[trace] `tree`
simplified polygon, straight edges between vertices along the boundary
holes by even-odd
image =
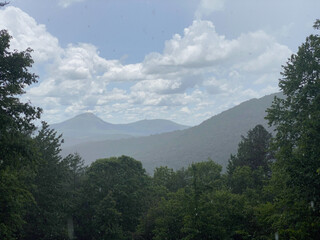
[[[85,175],[87,168],[84,164],[84,160],[80,156],[80,155],[76,153],[74,154],[70,154],[63,159],[62,163],[66,172],[64,191],[66,192],[66,196],[65,196],[67,204],[66,210],[68,217],[68,233],[69,239],[74,239],[74,227],[75,223],[74,220],[76,215],[77,209],[80,203],[81,197],[81,189],[83,182],[85,178]]]
[[[29,72],[28,69],[32,67],[33,61],[30,54],[32,51],[29,47],[26,51],[19,52],[17,51],[9,52],[10,42],[11,37],[6,30],[1,30],[0,33],[0,107],[0,127],[1,133],[11,131],[19,131],[25,133],[29,133],[36,129],[32,121],[40,118],[41,110],[40,108],[36,108],[27,103],[20,102],[18,96],[25,93],[24,89],[25,87],[37,82],[37,76],[34,74]]]
[[[160,166],[161,167],[156,167],[154,171],[153,181],[156,186],[161,186],[165,187],[168,191],[174,192],[181,188],[185,187],[187,184],[186,175],[187,173],[184,168],[183,168],[179,170],[175,171],[171,168]]]
[[[249,166],[253,171],[261,167],[267,171],[269,170],[269,163],[273,156],[272,155],[269,150],[269,146],[271,138],[271,134],[261,125],[256,125],[253,129],[249,130],[246,137],[242,136],[242,140],[240,142],[238,146],[238,150],[236,155],[231,155],[227,169],[229,174],[230,174],[234,171],[236,167],[245,166]]]
[[[242,194],[246,189],[254,189],[261,190],[265,180],[269,179],[271,174],[270,165],[271,161],[273,158],[273,154],[269,147],[271,139],[271,134],[261,125],[256,125],[253,129],[249,130],[246,137],[242,136],[242,140],[240,142],[238,146],[238,150],[236,155],[231,155],[227,169],[228,183],[234,193]]]
[[[61,135],[57,136],[57,133],[52,129],[50,129],[47,123],[43,122],[40,130],[34,140],[37,145],[38,152],[40,153],[40,160],[37,168],[37,172],[33,182],[31,192],[35,200],[35,204],[29,207],[26,218],[28,222],[24,228],[24,239],[67,239],[67,232],[68,202],[66,185],[69,180],[68,169],[60,154],[61,149],[60,148],[62,142]]]
[[[148,186],[148,178],[140,162],[132,158],[125,156],[104,159],[98,159],[88,168],[82,191],[82,199],[78,209],[81,209],[77,212],[76,221],[77,223],[75,231],[78,239],[131,239],[139,222],[139,219],[142,214],[145,203],[144,199],[147,197],[146,190]],[[110,227],[109,231],[106,226]]]
[[[6,30],[1,30],[0,33],[0,180],[1,178],[0,191],[1,196],[0,203],[0,239],[14,239],[20,236],[21,230],[24,223],[25,206],[32,202],[33,198],[27,186],[31,182],[35,172],[36,163],[39,159],[36,147],[31,137],[31,133],[35,130],[35,126],[32,121],[40,118],[41,109],[33,107],[30,103],[24,103],[20,101],[19,96],[25,93],[24,89],[33,83],[37,82],[37,76],[29,72],[29,68],[32,67],[33,61],[31,55],[31,48],[21,52],[9,50],[11,37]],[[6,5],[3,2],[0,6]]]
[[[306,41],[299,47],[297,54],[293,54],[288,60],[286,64],[283,68],[282,77],[279,81],[279,86],[285,96],[283,99],[275,98],[272,106],[267,110],[268,114],[266,118],[269,120],[269,124],[275,126],[276,134],[273,144],[276,154],[276,162],[274,168],[275,175],[285,180],[281,187],[286,194],[277,194],[278,206],[284,216],[296,215],[291,222],[290,220],[284,228],[288,229],[284,235],[287,237],[301,237],[300,233],[304,233],[303,239],[313,239],[320,234],[319,230],[320,220],[320,177],[316,170],[320,168],[320,59],[320,37],[317,33],[306,37]],[[320,30],[320,20],[317,20],[314,25],[315,29]],[[298,203],[303,203],[305,208],[299,207],[300,211],[295,211],[296,207]],[[305,221],[303,216],[308,216],[309,220]],[[292,208],[288,211],[290,204]],[[278,182],[275,178],[274,182]],[[310,213],[310,205],[312,209]],[[291,231],[290,235],[287,231]]]

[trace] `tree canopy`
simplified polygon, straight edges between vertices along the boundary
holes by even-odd
[[[284,194],[277,195],[279,199],[278,208],[282,204],[291,205],[287,200],[295,197],[295,206],[292,206],[292,211],[283,211],[282,214],[286,216],[291,215],[294,213],[300,223],[298,228],[295,222],[288,223],[287,230],[284,230],[284,236],[293,237],[313,238],[315,236],[319,236],[320,198],[320,176],[318,172],[320,165],[320,71],[320,38],[319,34],[311,34],[299,48],[297,53],[291,56],[283,67],[282,77],[279,82],[279,86],[285,96],[283,99],[275,98],[273,105],[267,110],[268,114],[267,117],[269,124],[275,126],[276,134],[273,144],[276,154],[276,162],[274,168],[274,183],[281,176],[282,189],[287,189],[280,192]],[[317,20],[314,25],[315,29],[319,30],[320,20]],[[309,225],[308,222],[312,219],[315,224]],[[313,210],[312,214],[309,210],[310,205]],[[306,217],[311,219],[307,221],[306,221]],[[300,235],[302,231],[305,235]]]
[[[0,33],[0,147],[0,176],[1,180],[0,189],[1,196],[0,223],[0,239],[12,239],[20,235],[22,226],[24,222],[23,216],[24,212],[24,207],[34,199],[28,190],[27,184],[34,175],[36,163],[39,158],[35,144],[31,138],[31,133],[35,130],[35,126],[32,121],[40,118],[41,109],[34,107],[29,103],[24,103],[19,99],[20,95],[24,94],[24,88],[37,81],[37,76],[29,71],[33,63],[30,53],[31,49],[19,52],[17,51],[10,51],[10,36],[6,30],[1,30]]]

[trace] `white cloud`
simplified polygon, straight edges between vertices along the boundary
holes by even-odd
[[[143,79],[145,77],[142,73],[141,71],[141,67],[142,67],[140,63],[136,64],[133,64],[123,65],[118,61],[109,61],[109,64],[103,76],[106,80],[111,81],[121,82],[124,81],[135,81]]]
[[[183,35],[176,34],[166,42],[162,53],[149,53],[142,62],[124,65],[120,60],[105,59],[100,56],[97,48],[91,44],[86,43],[70,44],[65,48],[61,47],[57,39],[48,33],[44,25],[37,24],[35,20],[25,13],[13,6],[0,11],[0,27],[8,28],[13,37],[12,45],[16,48],[22,50],[29,46],[35,50],[34,59],[46,72],[40,79],[39,84],[30,88],[27,97],[37,106],[44,108],[45,121],[57,122],[85,111],[91,111],[115,121],[126,122],[130,119],[137,120],[143,118],[167,118],[188,124],[198,123],[210,114],[214,114],[226,109],[251,97],[256,97],[276,91],[278,78],[281,66],[292,52],[285,46],[278,43],[274,38],[262,31],[245,33],[234,39],[228,39],[224,36],[217,33],[212,22],[208,21],[196,20],[188,27],[184,29]]]
[[[33,58],[37,63],[57,58],[61,54],[62,50],[59,46],[58,39],[54,37],[49,33],[47,31],[45,25],[41,24],[37,24],[35,20],[26,13],[18,8],[13,7],[9,6],[0,11],[0,29],[7,29],[13,37],[11,41],[11,48],[16,49],[21,51],[26,49],[29,47],[35,51],[32,54]]]

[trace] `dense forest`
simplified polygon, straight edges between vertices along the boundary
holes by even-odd
[[[275,98],[272,106],[266,110],[268,123],[276,129],[273,137],[262,125],[254,126],[240,142],[236,154],[230,156],[226,172],[222,172],[222,167],[210,159],[206,161],[192,164],[176,171],[166,166],[155,168],[153,176],[148,175],[139,161],[127,156],[96,160],[89,166],[84,166],[81,156],[73,154],[64,158],[60,156],[62,138],[43,121],[41,128],[37,130],[34,122],[40,118],[42,110],[20,100],[20,96],[25,93],[25,87],[37,82],[38,76],[29,72],[33,62],[30,49],[23,51],[10,51],[10,35],[3,29],[0,33],[0,239],[12,240],[17,239],[77,239],[81,240],[116,239],[305,239],[320,239],[320,38],[318,34],[310,35],[283,67],[282,77],[279,86],[286,98]],[[320,19],[313,24],[315,29],[320,30]]]

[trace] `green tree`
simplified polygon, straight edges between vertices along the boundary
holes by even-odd
[[[0,129],[2,135],[9,132],[13,132],[30,133],[35,130],[35,126],[32,121],[40,118],[41,110],[40,108],[36,108],[30,105],[30,103],[24,103],[20,101],[19,96],[25,93],[24,88],[32,84],[37,82],[37,76],[27,70],[32,67],[33,61],[31,55],[32,50],[28,48],[27,50],[20,52],[16,51],[10,52],[9,50],[11,37],[6,30],[1,30],[0,33],[0,107]]]
[[[288,60],[286,64],[283,68],[282,77],[279,82],[279,86],[285,96],[283,99],[275,98],[272,106],[267,110],[268,114],[267,117],[269,124],[275,126],[276,134],[273,144],[276,151],[276,162],[274,168],[274,180],[275,184],[279,179],[282,184],[280,192],[275,194],[277,200],[276,207],[282,215],[287,217],[287,221],[284,222],[278,221],[278,228],[282,229],[281,235],[287,238],[314,239],[318,238],[320,234],[320,177],[317,171],[320,165],[320,81],[320,37],[317,33],[306,37],[306,41],[299,47],[297,54],[293,54]],[[315,29],[320,30],[320,20],[317,20],[314,25]]]
[[[246,137],[242,136],[242,140],[240,142],[238,146],[238,150],[236,155],[231,155],[227,168],[228,183],[234,193],[242,194],[246,189],[252,189],[261,190],[266,180],[270,178],[271,172],[270,165],[274,155],[270,149],[271,135],[262,125],[256,125],[253,129],[249,130]]]
[[[31,55],[31,48],[21,52],[9,50],[11,37],[6,30],[1,30],[0,33],[0,177],[1,181],[0,188],[0,239],[15,239],[21,235],[21,230],[24,222],[25,207],[33,201],[32,195],[30,194],[28,186],[35,174],[35,166],[38,159],[38,155],[31,134],[36,128],[32,121],[40,118],[41,109],[33,107],[30,103],[24,103],[20,101],[19,96],[25,93],[24,89],[33,83],[37,82],[37,76],[28,70],[32,67],[33,61]]]
[[[221,175],[222,167],[213,161],[210,159],[204,162],[193,163],[187,170],[188,174],[191,178],[191,183],[186,187],[187,198],[186,196],[187,202],[185,212],[183,232],[186,234],[185,239],[202,239],[206,236],[203,228],[206,223],[204,223],[204,214],[206,210],[203,209],[203,204],[202,199],[206,194],[215,192],[221,188],[222,183],[221,179]]]
[[[183,188],[174,193],[169,193],[167,197],[162,199],[157,206],[149,211],[149,216],[154,215],[154,228],[152,232],[154,235],[152,239],[160,240],[163,239],[173,240],[176,239],[182,239],[186,235],[182,231],[184,223],[184,219],[186,212],[187,208],[186,204],[188,200],[185,192]]]
[[[139,219],[143,212],[147,195],[147,190],[149,183],[149,179],[142,167],[142,163],[127,156],[117,157],[96,160],[88,169],[83,186],[82,194],[83,198],[79,207],[79,211],[76,218],[77,226],[75,230],[78,239],[131,239],[139,222]],[[109,217],[115,221],[103,223]],[[107,231],[108,223],[112,227],[113,231]]]
[[[78,153],[73,153],[75,154],[70,154],[65,157],[62,161],[63,168],[66,173],[64,185],[63,189],[66,194],[65,198],[66,206],[66,213],[68,216],[67,224],[68,228],[68,235],[70,239],[74,239],[74,228],[75,222],[74,222],[78,206],[79,206],[81,199],[81,188],[84,181],[87,168],[84,164],[84,161]]]
[[[183,168],[179,170],[175,171],[171,168],[160,166],[162,167],[156,167],[154,171],[153,181],[156,185],[165,187],[168,191],[174,192],[181,188],[185,187],[187,184],[187,173]]]
[[[238,146],[238,150],[236,155],[231,155],[227,169],[229,174],[232,174],[236,167],[243,166],[249,166],[253,170],[257,169],[261,166],[267,172],[269,169],[269,163],[273,156],[269,150],[270,141],[272,136],[262,125],[256,125],[253,129],[249,130],[246,137],[242,136],[242,140],[240,142]]]
[[[199,203],[197,212],[192,214],[186,214],[184,221],[184,226],[183,231],[186,235],[183,239],[221,239],[247,239],[243,237],[250,235],[247,232],[249,228],[249,222],[246,215],[246,205],[245,197],[237,194],[234,194],[227,190],[218,190],[214,191],[210,191],[202,194],[199,198]],[[196,225],[193,219],[196,215],[197,219]]]
[[[68,180],[68,170],[60,155],[60,147],[62,142],[61,137],[63,136],[57,136],[57,134],[54,130],[49,128],[49,125],[43,122],[40,130],[34,140],[36,143],[41,159],[38,164],[36,177],[35,176],[31,191],[35,200],[35,204],[29,207],[26,218],[28,222],[24,228],[24,239],[67,239],[67,232],[68,202],[66,184]]]

